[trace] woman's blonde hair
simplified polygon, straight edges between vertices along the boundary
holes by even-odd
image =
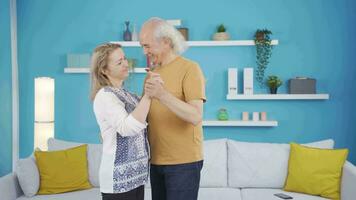
[[[122,47],[121,46],[120,44],[109,43],[105,43],[96,47],[93,53],[91,60],[91,100],[95,100],[94,99],[98,91],[102,88],[106,86],[112,86],[112,84],[106,75],[105,76],[104,70],[107,69],[108,65],[108,59],[110,54],[115,50]]]

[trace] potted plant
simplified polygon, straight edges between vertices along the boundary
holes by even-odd
[[[270,36],[272,33],[270,30],[266,29],[258,29],[255,33],[254,39],[256,47],[256,60],[257,66],[256,75],[256,79],[261,87],[262,87],[264,80],[265,71],[269,62],[269,60],[272,54],[272,50],[273,46],[271,45],[271,41]]]
[[[278,87],[282,85],[283,83],[281,79],[277,76],[273,75],[270,76],[269,75],[267,80],[266,83],[268,86],[270,90],[270,93],[273,94],[277,94],[277,91]]]
[[[213,39],[214,40],[221,41],[225,40],[229,40],[230,38],[229,34],[226,31],[226,29],[224,25],[222,24],[220,24],[217,28],[217,32],[214,34]]]

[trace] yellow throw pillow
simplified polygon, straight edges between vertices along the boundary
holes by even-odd
[[[60,151],[51,151],[47,152],[43,151],[35,151],[36,160],[40,175],[40,188],[37,194],[51,194],[67,192],[76,190],[87,189],[92,187],[88,180],[87,153],[87,145],[82,145],[80,146]]]
[[[340,182],[343,166],[348,154],[348,149],[322,149],[307,147],[298,144],[292,143],[291,144],[288,172],[288,176],[285,185],[284,190],[288,191],[304,193],[312,195],[318,195],[322,197],[339,200],[340,198]]]

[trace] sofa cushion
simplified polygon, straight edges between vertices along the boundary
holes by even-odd
[[[354,166],[351,162],[347,161],[346,161],[344,166],[343,167],[342,177],[341,184],[341,199],[344,200],[353,200],[356,196],[356,192],[355,188],[356,182],[356,166]]]
[[[39,170],[40,176],[40,188],[37,194],[54,194],[67,192],[72,191],[88,189],[92,187],[88,180],[87,151],[87,144],[79,146],[64,150],[56,151],[35,151],[36,162]]]
[[[99,187],[99,170],[101,161],[102,149],[102,145],[100,144],[88,144],[87,159],[88,157],[88,168],[89,180],[91,184],[95,187]],[[62,150],[78,146],[84,144],[82,143],[69,142],[67,141],[51,138],[48,141],[48,150],[51,151]]]
[[[228,183],[230,187],[236,187],[243,188],[247,187],[264,188],[283,188],[287,175],[290,144],[267,143],[258,143],[240,142],[232,140],[228,140],[227,144],[228,148]],[[318,142],[306,144],[308,146],[319,148],[333,149],[334,144],[334,140],[324,140]]]
[[[288,191],[299,192],[314,195],[320,195],[320,196],[332,199],[340,199],[340,186],[342,170],[343,167],[348,154],[348,149],[335,149],[331,150],[306,147],[295,143],[291,143],[291,147],[288,168],[288,175],[284,189]]]
[[[38,169],[36,163],[35,159],[33,155],[29,157],[24,159],[19,159],[17,163],[16,170],[17,175],[21,188],[24,193],[25,196],[30,197],[36,195],[39,189],[40,185],[40,177]]]
[[[274,194],[279,193],[283,193],[293,197],[293,200],[327,200],[327,199],[317,196],[308,195],[299,193],[289,192],[284,191],[280,189],[270,189],[248,188],[246,189],[241,189],[241,193],[242,197],[243,200],[282,200],[282,199],[275,196],[274,195]]]
[[[33,197],[29,198],[24,196],[17,198],[17,200],[100,200],[102,199],[101,194],[99,188],[94,188],[90,189],[79,191],[70,192],[58,194],[44,195],[37,195]]]
[[[219,139],[217,140],[212,140],[204,141],[204,162],[201,174],[201,178],[200,185],[202,187],[227,187],[227,150],[226,139]]]
[[[198,200],[242,200],[241,195],[241,190],[237,188],[201,188],[199,189]]]
[[[240,189],[234,188],[201,188],[199,189],[198,200],[242,200],[241,195]],[[145,191],[145,195],[144,199],[147,200],[151,200],[151,190],[150,188],[146,188]]]

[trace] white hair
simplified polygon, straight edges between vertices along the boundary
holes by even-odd
[[[187,45],[185,40],[182,34],[173,26],[162,19],[157,17],[153,17],[146,21],[144,25],[147,23],[154,23],[158,24],[154,27],[153,35],[155,39],[159,39],[166,38],[170,40],[171,42],[171,46],[173,50],[176,54],[181,54],[187,49]]]

